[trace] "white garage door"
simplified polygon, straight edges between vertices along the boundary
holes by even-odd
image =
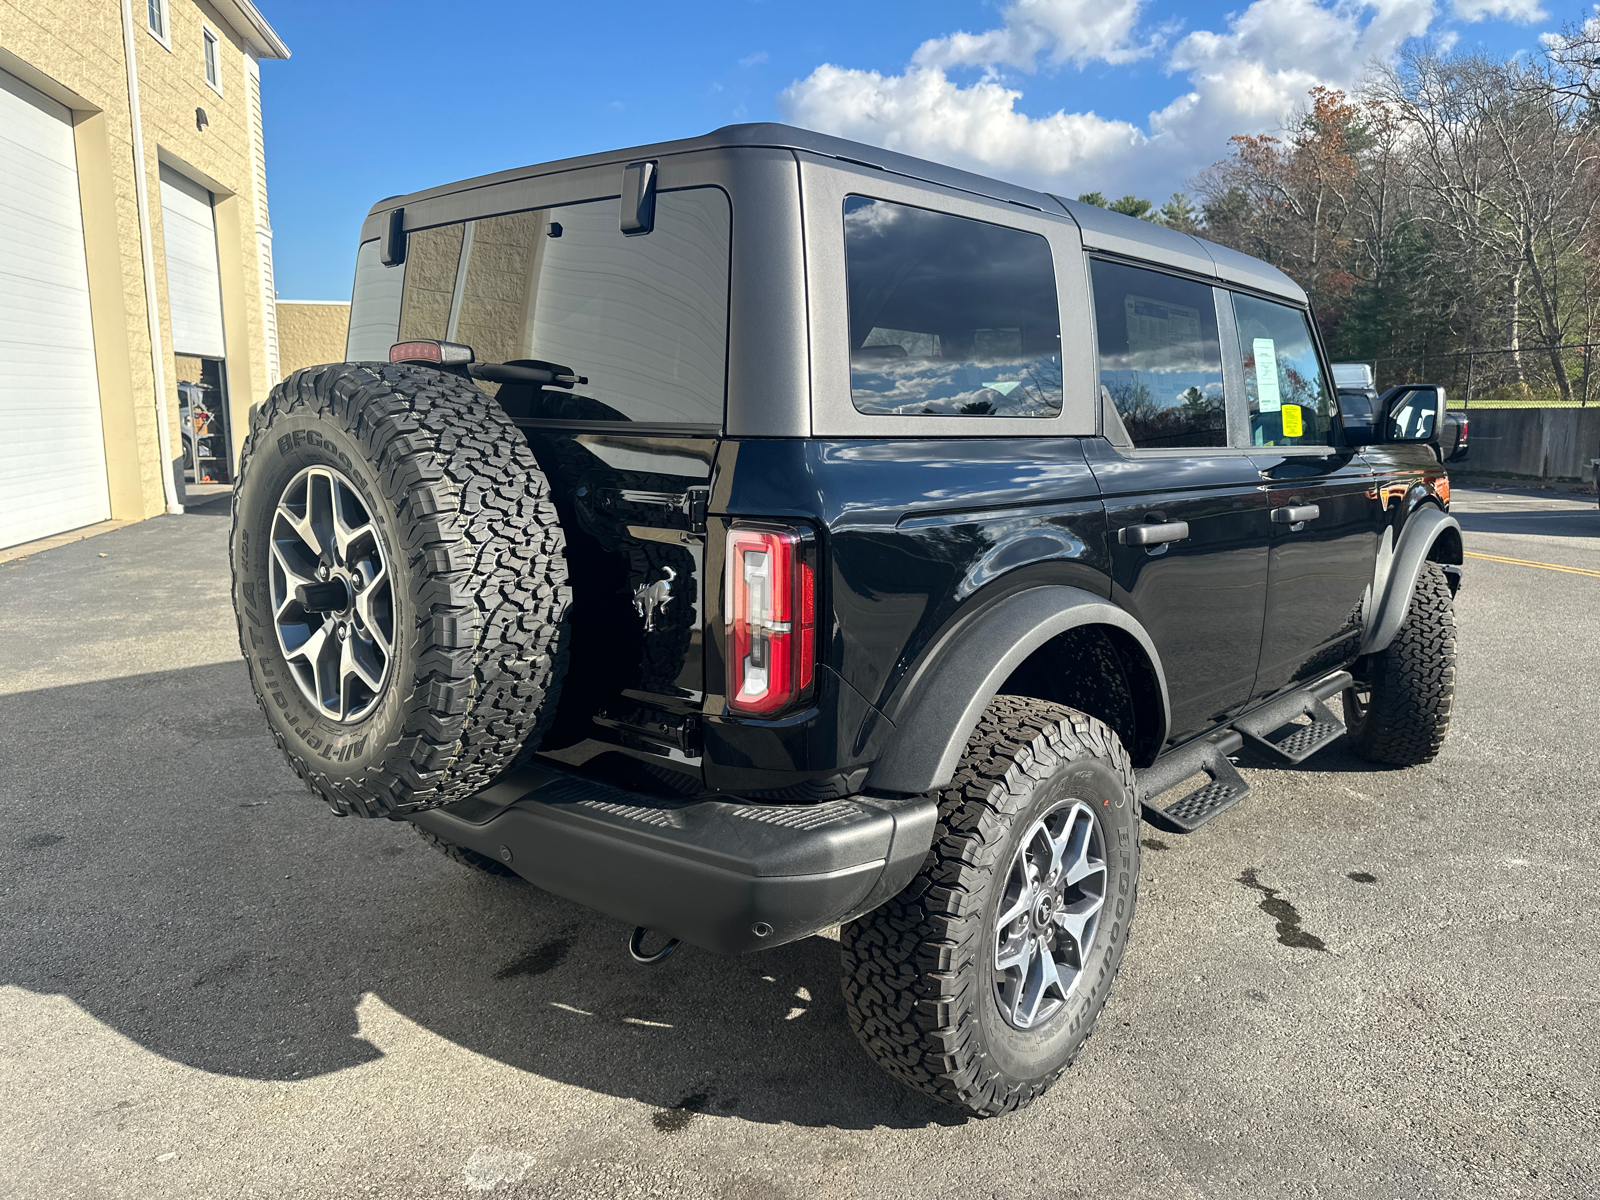
[[[163,164],[160,169],[161,216],[167,271],[167,285],[174,354],[221,358],[224,354],[223,328],[218,255],[211,192]]]
[[[110,511],[74,144],[69,110],[0,71],[0,548],[109,519]]]

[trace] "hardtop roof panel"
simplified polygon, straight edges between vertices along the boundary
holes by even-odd
[[[1057,206],[1049,195],[1002,181],[887,150],[778,123],[749,123],[723,127],[702,136],[615,150],[527,166],[440,185],[408,194],[387,197],[373,205],[368,216],[402,205],[500,183],[592,167],[715,149],[760,147],[809,152],[849,161],[961,190],[1054,213]]]
[[[615,150],[527,166],[458,181],[379,201],[369,211],[369,218],[396,207],[512,181],[613,164],[718,149],[757,147],[809,153],[841,160],[1048,213],[1065,212],[1082,229],[1085,246],[1174,267],[1306,302],[1305,292],[1286,275],[1265,262],[1178,231],[1121,214],[897,152],[778,123],[749,123],[722,127],[702,136]]]

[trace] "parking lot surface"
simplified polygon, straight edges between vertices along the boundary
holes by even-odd
[[[1458,607],[1461,654],[1455,721],[1443,755],[1427,768],[1377,771],[1337,743],[1300,769],[1247,768],[1252,797],[1191,837],[1148,831],[1134,941],[1109,1005],[1081,1058],[1044,1100],[1011,1118],[972,1123],[898,1086],[868,1061],[845,1024],[835,942],[823,936],[739,960],[685,948],[660,968],[636,967],[625,954],[626,928],[524,884],[482,876],[444,859],[401,824],[334,819],[295,779],[269,738],[244,676],[229,606],[225,509],[160,518],[0,566],[0,1196],[13,1197],[931,1197],[1586,1197],[1600,1194],[1600,841],[1595,834],[1600,758],[1600,517],[1591,498],[1457,490],[1469,557]]]

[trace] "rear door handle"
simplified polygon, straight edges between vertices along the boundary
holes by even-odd
[[[1271,510],[1271,520],[1275,523],[1292,525],[1299,525],[1309,521],[1317,520],[1320,516],[1320,509],[1317,504],[1279,507]]]
[[[1130,525],[1119,530],[1118,539],[1121,544],[1133,546],[1152,546],[1184,540],[1189,537],[1189,526],[1185,521]]]

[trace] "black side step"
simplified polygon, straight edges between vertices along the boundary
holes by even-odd
[[[1228,758],[1243,747],[1243,736],[1234,730],[1223,730],[1184,746],[1158,760],[1152,767],[1137,771],[1143,818],[1159,828],[1176,833],[1190,833],[1246,797],[1251,788]],[[1154,806],[1152,800],[1199,771],[1209,776],[1209,782],[1163,809]]]
[[[1325,701],[1351,685],[1353,681],[1350,673],[1341,671],[1302,689],[1269,703],[1237,720],[1234,725],[1253,749],[1273,761],[1297,765],[1346,732],[1345,726],[1326,706]],[[1302,716],[1309,716],[1312,722],[1308,725],[1290,724]]]

